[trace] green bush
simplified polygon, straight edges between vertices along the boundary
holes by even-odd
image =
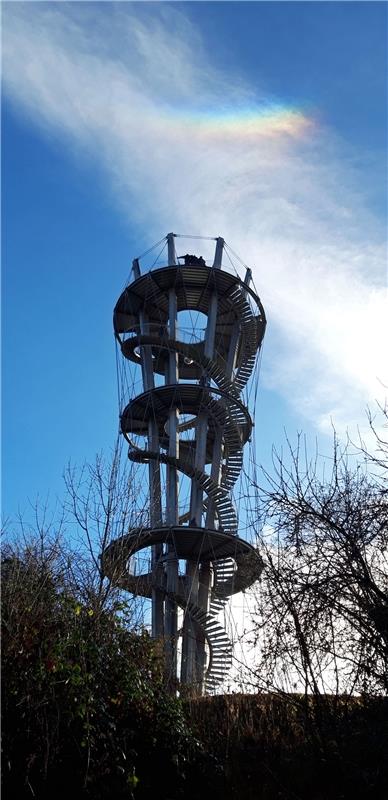
[[[184,768],[188,752],[194,745],[178,699],[170,694],[165,682],[162,653],[146,632],[134,633],[124,624],[121,606],[102,609],[96,598],[85,605],[69,587],[68,582],[53,562],[29,550],[20,555],[9,554],[2,564],[3,648],[3,787],[6,796],[46,798],[60,790],[61,795],[71,793],[72,797],[114,798],[149,797],[155,789],[157,797],[177,797],[184,782]]]

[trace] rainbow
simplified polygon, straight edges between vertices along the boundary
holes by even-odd
[[[253,109],[242,109],[231,111],[227,111],[217,114],[210,112],[200,112],[184,114],[173,113],[174,122],[196,134],[208,138],[227,137],[231,139],[238,138],[254,139],[258,137],[272,137],[285,135],[294,138],[299,138],[315,125],[313,118],[305,115],[302,111],[289,107],[276,105]]]

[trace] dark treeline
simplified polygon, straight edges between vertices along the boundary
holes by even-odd
[[[250,634],[257,643],[256,656],[245,679],[252,693],[203,698],[176,696],[164,671],[163,649],[142,628],[138,600],[124,596],[101,576],[98,555],[101,546],[130,525],[131,499],[119,469],[117,457],[106,467],[101,459],[80,474],[67,470],[67,510],[87,544],[86,553],[71,552],[58,525],[51,528],[37,516],[35,530],[9,537],[2,554],[2,696],[3,738],[2,774],[4,797],[45,799],[56,795],[98,800],[128,798],[241,798],[263,800],[341,800],[360,797],[381,800],[388,796],[388,732],[387,663],[388,659],[387,512],[387,444],[376,434],[373,456],[361,444],[358,463],[335,441],[329,475],[301,454],[300,443],[287,460],[276,458],[273,473],[264,477],[257,509],[262,524],[258,544],[265,564]]]
[[[269,693],[178,699],[169,692],[163,671],[163,654],[147,633],[133,633],[118,601],[102,611],[91,595],[86,605],[68,585],[54,555],[30,550],[4,556],[3,564],[3,788],[5,798],[47,798],[58,795],[85,798],[201,798],[208,796],[231,798],[303,798],[320,800],[324,798],[385,798],[388,785],[388,764],[385,757],[388,744],[388,698],[365,695],[361,697]]]

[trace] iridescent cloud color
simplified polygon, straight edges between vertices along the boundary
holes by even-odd
[[[286,106],[277,105],[254,109],[240,109],[224,112],[220,114],[208,112],[199,113],[177,114],[173,113],[173,118],[177,123],[209,138],[225,137],[253,139],[259,137],[271,137],[287,135],[297,139],[302,136],[315,125],[312,118],[305,115],[302,111]]]

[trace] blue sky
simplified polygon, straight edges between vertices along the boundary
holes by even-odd
[[[128,275],[131,259],[169,231],[223,236],[253,269],[255,282],[268,315],[268,329],[264,348],[257,433],[260,461],[269,464],[271,444],[281,445],[286,428],[291,438],[301,428],[324,449],[329,447],[332,419],[341,433],[363,424],[365,407],[383,394],[385,357],[386,211],[386,6],[382,3],[32,3],[3,4],[3,327],[3,510],[5,515],[28,509],[28,498],[62,496],[62,472],[69,458],[78,463],[113,445],[118,423],[114,344],[111,323],[112,309]]]

